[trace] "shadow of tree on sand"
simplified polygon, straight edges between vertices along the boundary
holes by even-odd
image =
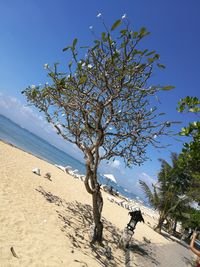
[[[104,246],[101,246],[97,244],[90,244],[91,240],[93,221],[92,207],[87,204],[83,204],[77,201],[71,202],[67,202],[63,199],[55,195],[50,192],[45,191],[41,186],[35,190],[43,195],[48,202],[58,206],[58,208],[56,211],[58,217],[61,221],[62,225],[61,230],[70,241],[72,245],[71,249],[71,253],[75,253],[75,250],[80,250],[89,257],[91,257],[97,261],[103,266],[109,266],[113,267],[120,266],[124,266],[124,252],[118,247],[119,241],[121,234],[120,230],[116,227],[110,222],[103,218],[102,219],[104,226],[104,238],[103,242]],[[80,262],[84,267],[88,264],[81,262],[77,258],[76,262]],[[113,255],[113,251],[115,251],[115,258]]]
[[[160,265],[159,261],[156,260],[156,254],[155,256],[150,246],[141,242],[137,242],[137,244],[135,243],[134,245],[133,243],[129,245],[129,253],[132,252],[134,253],[134,255],[138,254],[140,256],[144,258],[146,258],[147,261],[152,263],[156,265]]]
[[[119,266],[124,266],[125,262],[125,254],[126,252],[119,248],[119,242],[122,232],[120,229],[115,226],[110,222],[103,217],[102,219],[104,227],[104,233],[103,246],[92,244],[91,243],[93,224],[93,220],[92,207],[87,204],[83,204],[77,201],[68,202],[58,196],[54,195],[50,192],[46,192],[41,186],[36,191],[43,195],[48,202],[54,204],[59,208],[56,211],[58,217],[61,221],[62,225],[61,230],[70,241],[72,245],[71,251],[73,254],[76,249],[80,250],[86,255],[96,260],[103,266],[108,266],[112,267]],[[146,258],[150,259],[156,263],[153,257],[151,252],[145,248],[144,244],[131,244],[129,248],[129,253],[139,254]],[[80,262],[84,265],[81,266],[87,266],[87,263]],[[115,258],[113,255],[113,250],[114,252]],[[76,260],[77,262],[81,261]]]
[[[197,265],[197,260],[195,259],[190,259],[186,257],[184,257],[182,258],[185,263],[187,266],[196,267]]]

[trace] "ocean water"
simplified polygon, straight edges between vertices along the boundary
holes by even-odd
[[[85,168],[83,164],[79,161],[70,156],[61,150],[57,149],[57,148],[38,136],[21,127],[9,119],[1,115],[0,116],[0,139],[1,139],[18,147],[19,148],[24,150],[49,162],[55,164],[65,166],[69,165],[77,169],[82,173],[85,173]]]
[[[80,174],[85,174],[86,172],[84,164],[76,159],[69,155],[65,152],[57,148],[38,136],[21,127],[20,126],[4,116],[0,114],[0,139],[7,142],[12,144],[21,149],[45,160],[53,164],[65,166],[70,165],[74,169],[78,169]],[[133,192],[129,192],[124,188],[117,184],[111,181],[108,182],[100,173],[98,176],[99,182],[103,184],[107,184],[107,183],[124,196],[128,198],[138,200],[138,197]],[[145,200],[142,201],[145,202]],[[144,203],[147,204],[149,203]]]

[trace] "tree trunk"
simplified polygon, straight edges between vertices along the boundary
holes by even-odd
[[[176,232],[177,224],[177,219],[175,219],[173,229],[173,233],[175,236]]]
[[[174,223],[172,219],[169,219],[167,220],[168,224],[167,231],[171,234],[173,234],[173,227]]]
[[[103,231],[103,224],[101,220],[101,216],[103,204],[103,201],[102,196],[100,191],[100,187],[99,187],[96,192],[95,191],[92,195],[93,211],[94,227],[94,231],[93,236],[92,243],[99,242],[97,243],[102,243]]]
[[[160,217],[157,225],[154,229],[156,232],[161,233],[162,226],[165,219],[165,217],[161,216]]]
[[[103,224],[101,220],[101,216],[103,205],[103,200],[102,195],[100,190],[100,186],[97,180],[97,171],[93,164],[91,164],[92,160],[87,164],[86,165],[87,169],[87,173],[85,181],[85,185],[86,189],[92,196],[93,214],[94,226],[94,230],[92,240],[91,242],[93,243],[98,242],[98,243],[102,243],[103,231]]]

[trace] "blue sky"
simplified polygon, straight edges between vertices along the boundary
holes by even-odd
[[[161,102],[160,110],[167,113],[166,119],[182,121],[184,126],[193,117],[177,114],[176,107],[178,100],[188,95],[200,97],[199,88],[200,54],[200,18],[199,14],[200,6],[200,0],[170,0],[166,1],[152,0],[100,0],[76,0],[72,1],[60,0],[55,1],[49,0],[20,0],[16,1],[6,0],[0,0],[0,34],[1,38],[0,47],[0,112],[25,127],[53,143],[63,147],[62,141],[58,137],[53,135],[49,127],[44,131],[42,116],[30,108],[25,107],[26,101],[20,92],[28,85],[47,82],[46,72],[42,69],[45,63],[53,64],[55,62],[60,62],[63,68],[68,65],[66,54],[62,52],[62,48],[70,44],[76,36],[79,40],[80,44],[85,45],[91,42],[92,38],[89,28],[90,24],[98,34],[103,28],[96,16],[100,11],[103,15],[105,22],[109,25],[126,13],[135,30],[145,26],[151,33],[144,42],[144,46],[149,49],[155,49],[161,56],[161,62],[165,64],[167,68],[163,71],[156,71],[152,80],[157,84],[172,84],[177,88],[172,91],[163,93],[160,97]],[[120,183],[128,186],[131,191],[137,185],[138,177],[151,182],[155,179],[160,166],[157,158],[169,159],[170,151],[180,151],[182,145],[174,140],[170,140],[171,148],[160,152],[149,149],[149,155],[153,161],[146,162],[141,168],[125,169],[120,161],[116,161],[107,166],[103,164],[102,171],[115,174]],[[75,157],[80,158],[78,151],[72,146],[65,145],[64,148],[74,152]],[[174,130],[178,131],[181,125],[177,125]]]

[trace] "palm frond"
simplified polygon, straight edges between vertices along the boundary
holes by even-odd
[[[178,154],[174,152],[172,152],[171,155],[172,164],[173,168],[176,168],[178,163]]]
[[[160,198],[155,185],[153,184],[152,184],[154,195],[154,200],[157,206],[158,206],[160,202]]]
[[[154,206],[155,206],[155,202],[154,195],[149,187],[144,181],[140,180],[139,181],[139,182],[143,191],[151,204]]]

